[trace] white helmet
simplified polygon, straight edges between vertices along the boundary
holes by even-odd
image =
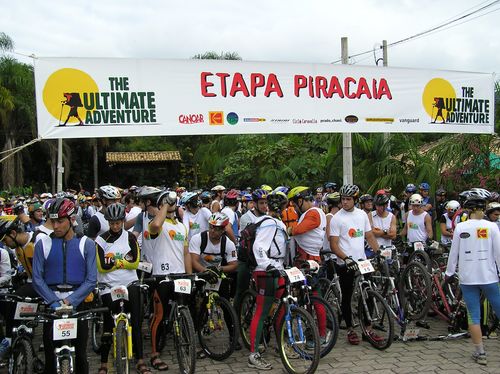
[[[117,187],[116,187],[109,185],[104,185],[106,186],[101,186],[98,191],[98,194],[101,199],[115,200],[121,198],[121,196],[120,192]]]
[[[409,205],[422,205],[423,203],[423,197],[419,194],[414,194],[410,196],[409,201]]]
[[[217,185],[215,186],[210,190],[215,191],[223,191],[227,189],[223,186],[221,185]]]
[[[445,207],[446,209],[447,210],[453,213],[454,213],[460,208],[460,204],[458,201],[454,200],[450,200],[446,205]]]
[[[488,200],[490,198],[491,194],[489,191],[483,188],[471,188],[471,191],[476,193],[478,195],[484,199]]]

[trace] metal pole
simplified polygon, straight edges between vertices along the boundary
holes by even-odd
[[[352,154],[352,150],[351,133],[343,133],[343,184],[352,184],[353,182]],[[348,41],[347,37],[341,37],[341,50],[342,64],[348,64]]]
[[[387,45],[387,41],[385,40],[384,39],[382,44],[383,54],[383,66],[386,67],[388,66],[388,62]],[[390,133],[384,133],[383,138],[385,144],[389,139]]]
[[[59,192],[63,191],[63,175],[64,171],[63,162],[63,143],[62,139],[58,139],[58,149],[57,170],[57,191],[55,192]]]

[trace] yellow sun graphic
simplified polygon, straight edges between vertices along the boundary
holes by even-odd
[[[52,73],[46,81],[43,91],[43,101],[49,113],[60,122],[63,122],[67,119],[71,109],[69,105],[63,104],[67,99],[66,93],[72,94],[75,93],[79,95],[73,95],[73,100],[75,100],[75,96],[79,96],[80,100],[83,100],[82,94],[85,92],[98,92],[98,86],[91,76],[81,70],[70,68],[63,68]],[[74,111],[85,121],[86,110],[79,106]],[[80,121],[74,116],[69,116],[68,123],[74,123]]]
[[[456,98],[456,94],[454,89],[452,85],[446,80],[441,78],[434,78],[428,82],[424,89],[422,96],[422,103],[427,113],[432,119],[433,122],[436,117],[438,111],[440,99]],[[447,115],[446,108],[441,111],[445,119]]]

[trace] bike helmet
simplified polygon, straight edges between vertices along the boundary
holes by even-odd
[[[54,202],[48,207],[48,217],[52,219],[69,218],[75,214],[75,206],[73,202],[68,199],[64,198],[56,198]]]
[[[326,195],[326,199],[327,205],[331,206],[334,205],[338,205],[338,204],[340,201],[340,196],[339,192],[334,192]]]
[[[492,192],[491,192],[490,196],[489,201],[494,202],[500,202],[500,196],[498,192],[494,191]]]
[[[287,192],[288,194],[289,188],[285,186],[280,186],[276,187],[273,191],[274,192],[281,192],[285,194],[286,196]]]
[[[430,190],[430,185],[428,183],[424,182],[423,182],[419,185],[419,189],[422,190],[426,191]]]
[[[228,191],[224,198],[226,200],[237,200],[239,196],[239,194],[237,190],[233,189],[229,190],[231,191]]]
[[[229,224],[230,221],[228,216],[224,213],[216,212],[209,217],[208,222],[210,225],[220,227],[224,227]]]
[[[385,194],[377,194],[373,200],[374,205],[378,206],[382,206],[387,204],[388,202],[389,204],[389,197]]]
[[[31,203],[28,207],[28,211],[30,215],[31,214],[38,210],[43,210],[42,208],[42,204],[38,202],[33,202],[35,203]]]
[[[445,196],[446,194],[446,190],[442,188],[438,188],[436,191],[436,195],[439,196]]]
[[[489,191],[483,188],[472,188],[471,191],[472,192],[486,200],[488,200],[489,199],[491,195]]]
[[[1,219],[0,222],[0,241],[2,241],[6,235],[10,233],[10,231],[15,230],[13,231],[19,232],[21,231],[21,227],[18,219],[12,220],[7,220]]]
[[[472,193],[468,196],[467,200],[462,204],[465,209],[476,210],[474,209],[483,210],[486,208],[486,199],[480,195]]]
[[[496,202],[492,202],[487,205],[485,213],[488,214],[489,214],[496,210],[500,210],[500,203]]]
[[[247,192],[245,192],[241,197],[241,201],[244,202],[252,201],[253,199],[252,194],[251,194]]]
[[[119,191],[116,187],[109,185],[104,185],[106,186],[101,186],[98,191],[98,195],[100,199],[115,200],[121,198],[121,195]]]
[[[381,195],[379,194],[385,195],[386,193],[387,192],[383,189],[379,189],[379,191],[378,189],[375,195]]]
[[[329,188],[333,190],[333,191],[337,191],[337,187],[338,188],[336,183],[332,182],[328,182],[324,184],[324,188],[326,189]]]
[[[208,203],[212,197],[212,196],[211,192],[207,191],[203,191],[199,196],[202,202],[204,203]]]
[[[409,201],[409,205],[422,205],[423,203],[423,197],[419,194],[414,194],[410,196]]]
[[[186,205],[197,206],[198,204],[198,194],[197,194],[194,192],[186,192],[181,198],[179,202],[180,205]]]
[[[156,202],[157,198],[162,191],[162,190],[159,189],[155,187],[143,186],[144,187],[140,187],[137,191],[136,196],[139,200],[145,201],[149,199],[153,202]]]
[[[473,194],[473,192],[469,190],[466,190],[459,193],[459,201],[463,206],[463,202],[465,202],[469,196]]]
[[[177,195],[175,191],[164,190],[159,193],[159,194],[156,201],[156,205],[159,207],[165,204],[165,203],[169,205],[176,205],[177,203]]]
[[[261,199],[268,199],[269,195],[270,196],[268,192],[262,189],[257,189],[252,192],[252,200],[256,201],[256,202]]]
[[[373,197],[369,194],[364,194],[360,196],[359,201],[362,203],[364,203],[368,201],[373,201]]]
[[[405,192],[410,193],[415,193],[417,190],[416,186],[414,184],[410,183],[409,185],[408,183],[405,189]]]
[[[262,185],[261,185],[260,189],[261,189],[269,193],[273,191],[272,187],[268,185],[264,184]]]
[[[455,213],[459,208],[460,210],[460,204],[458,201],[454,200],[451,200],[446,204],[445,209],[448,211],[452,213]]]
[[[120,221],[125,219],[126,214],[124,205],[120,203],[113,203],[106,208],[104,214],[105,219],[109,221]]]
[[[355,185],[351,184],[346,184],[342,186],[339,192],[340,192],[341,197],[353,197],[354,199],[358,198],[359,194],[359,187]]]
[[[215,186],[210,190],[215,191],[223,191],[227,189],[223,186],[221,185],[217,185]]]
[[[276,191],[267,196],[268,206],[271,211],[278,212],[282,210],[284,206],[287,202],[287,198],[285,194],[284,193],[280,191]]]
[[[288,192],[288,196],[287,196],[289,200],[293,200],[297,201],[300,198],[313,200],[313,197],[309,188],[304,186],[299,186],[294,188],[293,188]]]

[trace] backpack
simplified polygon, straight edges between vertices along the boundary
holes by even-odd
[[[220,248],[220,255],[222,259],[221,265],[227,265],[227,262],[225,258],[226,245],[227,239],[226,235],[222,235],[221,239]],[[200,233],[201,237],[200,254],[201,256],[204,252],[207,246],[208,242],[208,231],[204,231]]]
[[[239,248],[238,255],[238,260],[247,264],[251,269],[256,268],[257,264],[253,250],[253,246],[255,241],[256,236],[256,232],[263,222],[267,220],[272,219],[271,217],[266,217],[256,223],[252,223],[248,225],[241,231],[240,236]],[[273,236],[273,241],[275,240]]]

